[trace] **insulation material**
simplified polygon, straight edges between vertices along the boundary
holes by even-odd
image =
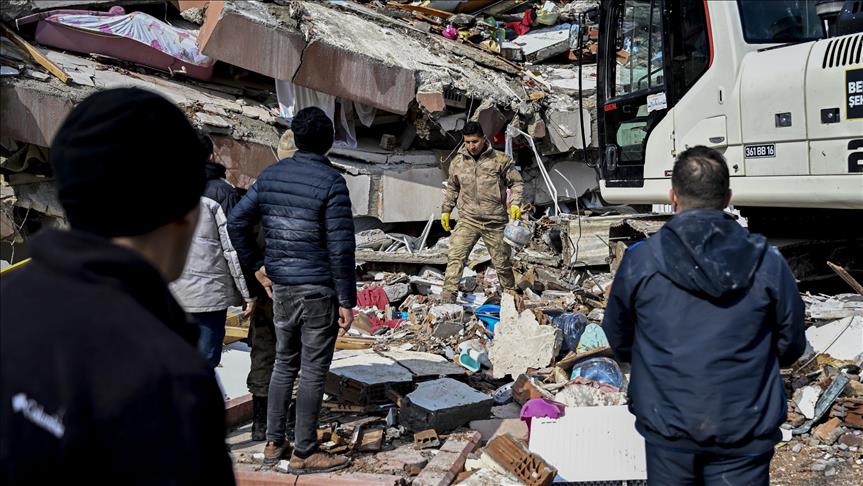
[[[565,415],[558,419],[534,418],[531,425],[530,450],[558,469],[559,478],[566,482],[611,481],[630,481],[645,480],[647,476],[644,440],[635,429],[635,418],[625,406],[604,406],[600,407],[567,407]]]

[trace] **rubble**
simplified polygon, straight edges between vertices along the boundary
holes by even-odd
[[[414,392],[407,394],[401,408],[400,421],[411,430],[423,430],[431,428],[440,431],[449,431],[466,424],[472,420],[488,417],[491,411],[493,401],[491,397],[475,390],[469,386],[450,378],[442,379],[420,383]]]
[[[495,339],[490,347],[489,357],[493,364],[493,372],[496,379],[509,375],[517,376],[532,368],[541,368],[549,365],[556,356],[561,346],[563,337],[560,330],[552,326],[540,326],[533,312],[525,310],[520,315],[516,309],[513,297],[505,293],[502,298],[501,313],[501,321],[495,328]]]
[[[340,337],[325,388],[327,395],[320,421],[322,450],[351,454],[356,464],[343,477],[382,482],[414,479],[414,484],[524,484],[543,484],[555,469],[565,481],[631,481],[643,478],[643,447],[626,411],[626,371],[615,364],[600,325],[614,272],[627,246],[656,233],[669,216],[627,213],[597,204],[595,171],[583,161],[596,161],[596,54],[598,27],[584,12],[596,1],[426,2],[421,5],[390,2],[216,2],[177,0],[165,21],[195,31],[200,52],[218,61],[207,83],[176,70],[160,70],[99,55],[76,55],[41,46],[31,28],[13,29],[45,58],[40,60],[3,36],[0,52],[5,64],[0,89],[2,105],[0,167],[4,179],[0,231],[3,241],[25,242],[33,227],[64,227],[64,216],[53,192],[48,158],[27,155],[46,150],[61,121],[78,102],[97,90],[133,85],[161,93],[179,105],[214,141],[218,160],[226,165],[230,182],[247,189],[261,171],[276,160],[275,148],[294,111],[308,98],[327,109],[338,125],[336,144],[328,157],[347,180],[355,215],[359,305],[351,334]],[[443,185],[465,121],[479,120],[497,149],[509,146],[525,180],[525,212],[532,234],[525,248],[512,252],[520,296],[504,295],[483,243],[476,246],[460,282],[456,304],[440,303],[449,240],[437,222]],[[863,296],[805,294],[811,351],[793,370],[784,370],[789,406],[787,429],[793,432],[787,451],[821,447],[833,457],[813,465],[823,474],[841,474],[840,452],[858,459],[863,440],[863,386],[860,382]],[[560,404],[564,415],[557,419],[531,418],[530,430],[520,416],[531,400]],[[2,6],[5,21],[51,8],[43,0],[15,0]],[[599,457],[621,468],[588,477],[583,475]],[[581,315],[575,332],[557,327],[556,317]],[[613,363],[611,374],[587,372],[598,357]],[[68,0],[65,4],[106,10],[108,2]],[[248,327],[230,326],[232,340],[247,337]],[[257,461],[234,443],[238,463]],[[6,164],[20,151],[29,162],[21,167]],[[119,1],[129,12],[148,1]]]

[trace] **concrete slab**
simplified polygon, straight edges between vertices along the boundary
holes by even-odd
[[[406,396],[402,403],[400,419],[407,428],[414,431],[433,429],[441,433],[455,429],[473,420],[487,418],[494,402],[491,396],[479,392],[467,385],[450,378],[444,378],[419,384],[416,390]]]
[[[326,393],[336,396],[341,400],[359,404],[378,403],[389,401],[385,391],[390,388],[403,391],[412,384],[414,378],[410,371],[393,360],[379,354],[372,350],[357,350],[351,356],[334,359],[327,377],[325,388]]]
[[[417,379],[426,379],[432,377],[457,376],[465,376],[465,370],[459,366],[442,356],[436,354],[410,351],[394,350],[379,353],[393,360],[410,371]]]
[[[482,442],[485,443],[502,434],[510,434],[520,440],[527,441],[529,434],[529,430],[526,423],[519,418],[510,418],[506,419],[497,419],[479,420],[470,422],[469,427],[473,430],[480,432],[482,436]]]
[[[224,394],[230,399],[240,397],[249,393],[246,382],[247,377],[251,367],[250,353],[251,348],[243,342],[236,342],[225,347],[222,352],[221,361],[219,366],[215,368],[216,375]]]
[[[212,2],[207,9],[204,23],[198,35],[198,44],[204,54],[237,66],[278,79],[292,79],[297,71],[305,44],[305,39],[300,31],[273,27],[282,24],[269,5],[258,2]],[[262,53],[279,53],[279,55],[249,55],[253,52]]]
[[[411,475],[417,475],[428,462],[428,459],[424,453],[416,449],[412,443],[403,445],[393,450],[379,453],[375,455],[376,465],[377,470],[382,473],[399,473],[404,472]]]

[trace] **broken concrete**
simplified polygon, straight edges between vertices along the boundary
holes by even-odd
[[[418,477],[411,482],[415,486],[449,486],[463,468],[469,454],[475,450],[480,440],[480,434],[476,432],[464,434],[453,434],[423,470]]]
[[[404,472],[412,476],[418,475],[424,467],[428,464],[428,460],[423,453],[415,448],[413,444],[405,444],[393,450],[380,453],[375,456],[376,466],[381,473],[397,473]]]
[[[814,428],[812,435],[818,439],[822,443],[826,445],[833,445],[845,431],[841,426],[842,422],[839,418],[834,417],[822,424]]]
[[[474,421],[470,422],[469,427],[473,430],[480,432],[483,442],[487,442],[503,434],[509,434],[522,441],[527,441],[529,434],[529,430],[526,423],[519,418],[509,418],[507,419],[491,419]]]
[[[806,335],[808,342],[807,351],[803,357],[811,356],[813,352],[827,354],[835,359],[844,360],[854,360],[863,353],[863,317],[855,315],[820,326],[809,327],[806,331]]]
[[[454,65],[447,57],[433,53],[427,45],[397,29],[381,25],[354,14],[316,2],[293,2],[290,8],[254,2],[228,2],[222,6],[210,5],[198,39],[203,53],[218,59],[278,79],[292,80],[295,84],[394,113],[405,114],[417,94],[418,79],[441,80],[483,91],[488,96],[507,100],[513,97],[511,88],[502,89],[508,82],[500,73],[473,77],[474,68]],[[248,56],[248,45],[254,45],[261,52],[279,52],[280,56]],[[438,109],[440,98],[426,100],[434,111]],[[460,81],[469,76],[470,82]],[[355,8],[344,4],[343,8]]]
[[[810,419],[814,418],[815,414],[815,406],[823,390],[817,385],[810,385],[805,387],[795,390],[793,397],[794,402],[800,412],[805,418]]]
[[[519,315],[516,309],[514,298],[508,294],[503,294],[501,304],[501,321],[495,326],[495,337],[490,346],[490,359],[493,365],[493,376],[498,379],[508,375],[517,376],[532,368],[536,369],[548,366],[559,353],[562,342],[562,332],[554,326],[541,326],[532,311],[526,310]]]
[[[437,354],[410,351],[394,350],[380,352],[380,354],[395,361],[400,365],[408,369],[415,378],[419,380],[449,376],[464,376],[465,373],[463,369],[445,358]]]
[[[416,390],[406,396],[401,406],[400,421],[410,430],[414,431],[432,429],[443,432],[455,429],[466,424],[472,420],[482,419],[488,417],[494,402],[491,396],[478,392],[469,386],[450,378],[444,378],[419,384]]]
[[[413,382],[413,376],[410,371],[393,360],[379,354],[372,350],[359,350],[355,351],[339,351],[335,353],[327,378],[325,386],[326,393],[337,397],[341,400],[359,404],[380,403],[389,401],[385,391],[389,388],[404,389]]]

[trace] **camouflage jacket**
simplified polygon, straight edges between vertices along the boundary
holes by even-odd
[[[481,222],[508,222],[506,189],[511,189],[511,204],[520,206],[522,202],[523,182],[512,158],[502,152],[494,150],[489,143],[486,149],[477,160],[463,146],[451,162],[446,192],[441,212],[450,212],[457,206],[459,217]]]

